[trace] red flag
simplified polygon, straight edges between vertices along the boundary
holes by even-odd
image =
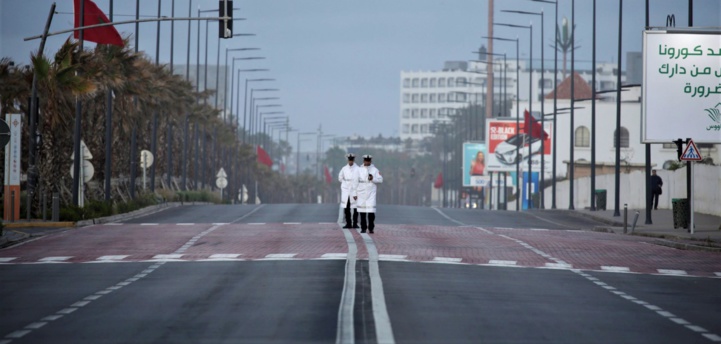
[[[332,180],[332,177],[329,170],[327,165],[325,166],[324,167],[324,174],[326,183],[331,184]]]
[[[548,134],[544,131],[540,123],[534,118],[530,114],[528,110],[524,110],[524,122],[525,126],[524,131],[528,134],[533,138],[541,138],[545,141],[548,137]]]
[[[272,168],[273,162],[271,158],[268,154],[262,147],[258,146],[257,147],[257,162],[258,162],[265,165]]]
[[[441,173],[443,172],[439,173],[434,183],[434,188],[439,189],[437,188],[442,188],[444,183],[443,178],[443,174]]]
[[[81,5],[80,1],[84,1],[84,26],[96,25],[97,24],[109,23],[110,21],[94,2],[89,0],[74,0],[74,27],[76,28],[80,27],[80,9]],[[122,38],[114,26],[106,26],[83,30],[83,39],[100,44],[110,44],[120,46],[125,46]],[[74,37],[78,40],[80,31],[74,31]]]

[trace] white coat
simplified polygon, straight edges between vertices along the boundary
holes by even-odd
[[[340,171],[338,176],[338,180],[341,184],[341,208],[345,208],[347,203],[348,199],[350,199],[350,207],[354,209],[356,208],[356,200],[355,200],[358,175],[359,166],[355,164],[350,165],[346,164]]]
[[[377,186],[375,185],[383,182],[383,178],[377,168],[372,164],[369,166],[360,165],[358,173],[358,181],[357,194],[358,198],[356,204],[358,212],[371,213],[376,213],[376,192]],[[373,176],[373,180],[369,182],[368,178],[369,174]]]

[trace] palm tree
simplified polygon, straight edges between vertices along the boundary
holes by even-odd
[[[567,72],[567,54],[574,50],[580,48],[580,46],[574,46],[574,40],[575,24],[573,29],[569,34],[569,25],[568,20],[565,16],[562,21],[562,29],[558,29],[558,23],[557,25],[556,36],[557,50],[563,54],[563,80],[565,80]],[[551,47],[556,48],[556,46],[552,44]]]

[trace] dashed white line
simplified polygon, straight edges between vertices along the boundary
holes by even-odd
[[[191,226],[196,224],[194,223],[178,223],[175,225],[182,226]]]
[[[297,225],[301,224],[301,222],[283,222],[283,225]]]
[[[348,256],[348,254],[346,253],[326,253],[321,256],[322,259],[346,259]]]
[[[686,325],[686,327],[695,332],[707,332],[707,330],[706,329],[696,325]]]
[[[284,259],[293,258],[298,254],[296,253],[281,253],[277,254],[269,254],[264,257],[267,259]]]
[[[48,257],[42,258],[37,261],[41,262],[64,262],[72,258],[71,256],[59,256],[55,257]]]
[[[267,223],[247,223],[247,225],[264,225]]]
[[[14,257],[1,257],[0,259],[0,263],[4,263],[12,261],[18,258]]]
[[[104,261],[109,261],[122,260],[130,256],[128,255],[105,255],[107,256],[102,256],[97,258],[97,260]]]
[[[708,334],[703,334],[703,336],[715,342],[721,342],[721,336],[714,334],[706,333]]]
[[[83,307],[90,303],[90,301],[79,301],[71,305],[71,307],[75,307],[78,308]]]
[[[513,266],[517,265],[517,261],[501,260],[489,260],[488,264],[493,265],[512,266]]]
[[[407,259],[407,255],[403,255],[387,254],[379,254],[378,256],[378,260],[405,260]]]
[[[458,263],[462,261],[462,258],[444,257],[434,257],[433,261],[436,262],[456,263]]]
[[[241,256],[239,255],[241,254],[214,254],[210,256],[209,259],[236,259]]]
[[[21,330],[19,331],[15,331],[7,335],[6,338],[11,338],[16,339],[21,338],[31,332],[30,330]]]
[[[156,226],[160,224],[156,223],[142,223],[139,225],[144,226]]]
[[[657,269],[657,271],[661,274],[669,275],[673,275],[682,276],[687,275],[687,272],[683,270],[679,270],[663,269]]]
[[[38,329],[46,325],[48,323],[46,322],[34,322],[36,323],[32,323],[26,326],[25,328],[30,329]]]
[[[60,314],[66,315],[74,312],[78,309],[76,308],[66,308],[56,312],[59,314]]]
[[[41,319],[43,321],[54,321],[63,317],[63,315],[49,315],[51,316],[47,316]]]
[[[601,266],[601,270],[605,271],[616,272],[630,272],[630,269],[627,267],[609,266]]]
[[[119,226],[123,225],[123,223],[112,222],[104,224],[106,226]]]
[[[545,263],[545,267],[555,269],[571,269],[573,265],[569,264],[553,263]]]
[[[183,255],[184,254],[159,254],[154,256],[153,255],[153,259],[162,259],[160,260],[169,259],[181,259]]]

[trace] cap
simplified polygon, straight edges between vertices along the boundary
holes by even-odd
[[[372,159],[372,155],[368,154],[367,155],[363,155],[363,159],[369,161]]]
[[[355,156],[355,155],[351,153],[347,153],[349,154],[346,154],[346,158],[349,160],[354,160]]]

